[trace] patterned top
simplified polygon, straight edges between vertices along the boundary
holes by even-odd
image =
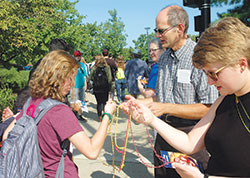
[[[156,90],[158,94],[159,101],[163,103],[188,104],[200,103],[207,104],[211,104],[215,101],[218,96],[218,92],[214,86],[209,86],[208,83],[206,74],[201,70],[196,69],[192,64],[192,60],[193,50],[196,43],[189,38],[188,38],[184,46],[175,52],[171,49],[167,49],[164,53],[160,58],[158,64],[159,69],[157,85]]]

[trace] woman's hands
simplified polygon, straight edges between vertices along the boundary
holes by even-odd
[[[204,173],[203,175],[198,168],[193,166],[181,163],[174,162],[173,164],[172,162],[172,165],[176,170],[179,175],[183,178],[202,178],[204,177]]]
[[[112,115],[113,115],[113,114],[115,111],[116,107],[116,103],[113,101],[111,100],[113,99],[109,99],[106,104],[104,110],[104,112],[108,113]]]
[[[131,115],[134,120],[138,123],[143,123],[147,125],[151,124],[153,120],[155,117],[153,113],[151,112],[149,108],[142,104],[137,101],[134,97],[130,96],[126,96],[127,101],[121,104],[121,108],[125,114],[130,115]]]

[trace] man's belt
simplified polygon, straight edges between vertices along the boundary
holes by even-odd
[[[165,114],[161,116],[160,119],[172,126],[175,127],[184,127],[193,126],[200,120],[197,120],[184,119],[177,117]]]

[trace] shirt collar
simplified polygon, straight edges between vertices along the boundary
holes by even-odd
[[[183,57],[183,53],[186,53],[187,50],[189,50],[189,46],[191,46],[193,42],[190,38],[188,38],[185,43],[181,48],[176,51],[173,51],[171,48],[171,50],[175,57],[179,62],[180,59],[181,61]]]

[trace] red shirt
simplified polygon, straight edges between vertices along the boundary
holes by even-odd
[[[50,178],[55,177],[59,162],[63,151],[60,146],[60,143],[67,138],[83,130],[78,120],[72,111],[70,107],[63,105],[58,105],[49,110],[43,117],[38,125],[38,139],[40,147],[41,156],[42,158],[45,176],[46,178]],[[65,158],[64,163],[64,178],[78,178],[78,169],[72,160],[72,153],[68,152]],[[36,108],[43,99],[39,98],[40,99],[32,99],[29,104],[34,104]],[[17,120],[22,116],[22,112],[17,116]],[[31,115],[31,110],[29,110],[28,114]]]

